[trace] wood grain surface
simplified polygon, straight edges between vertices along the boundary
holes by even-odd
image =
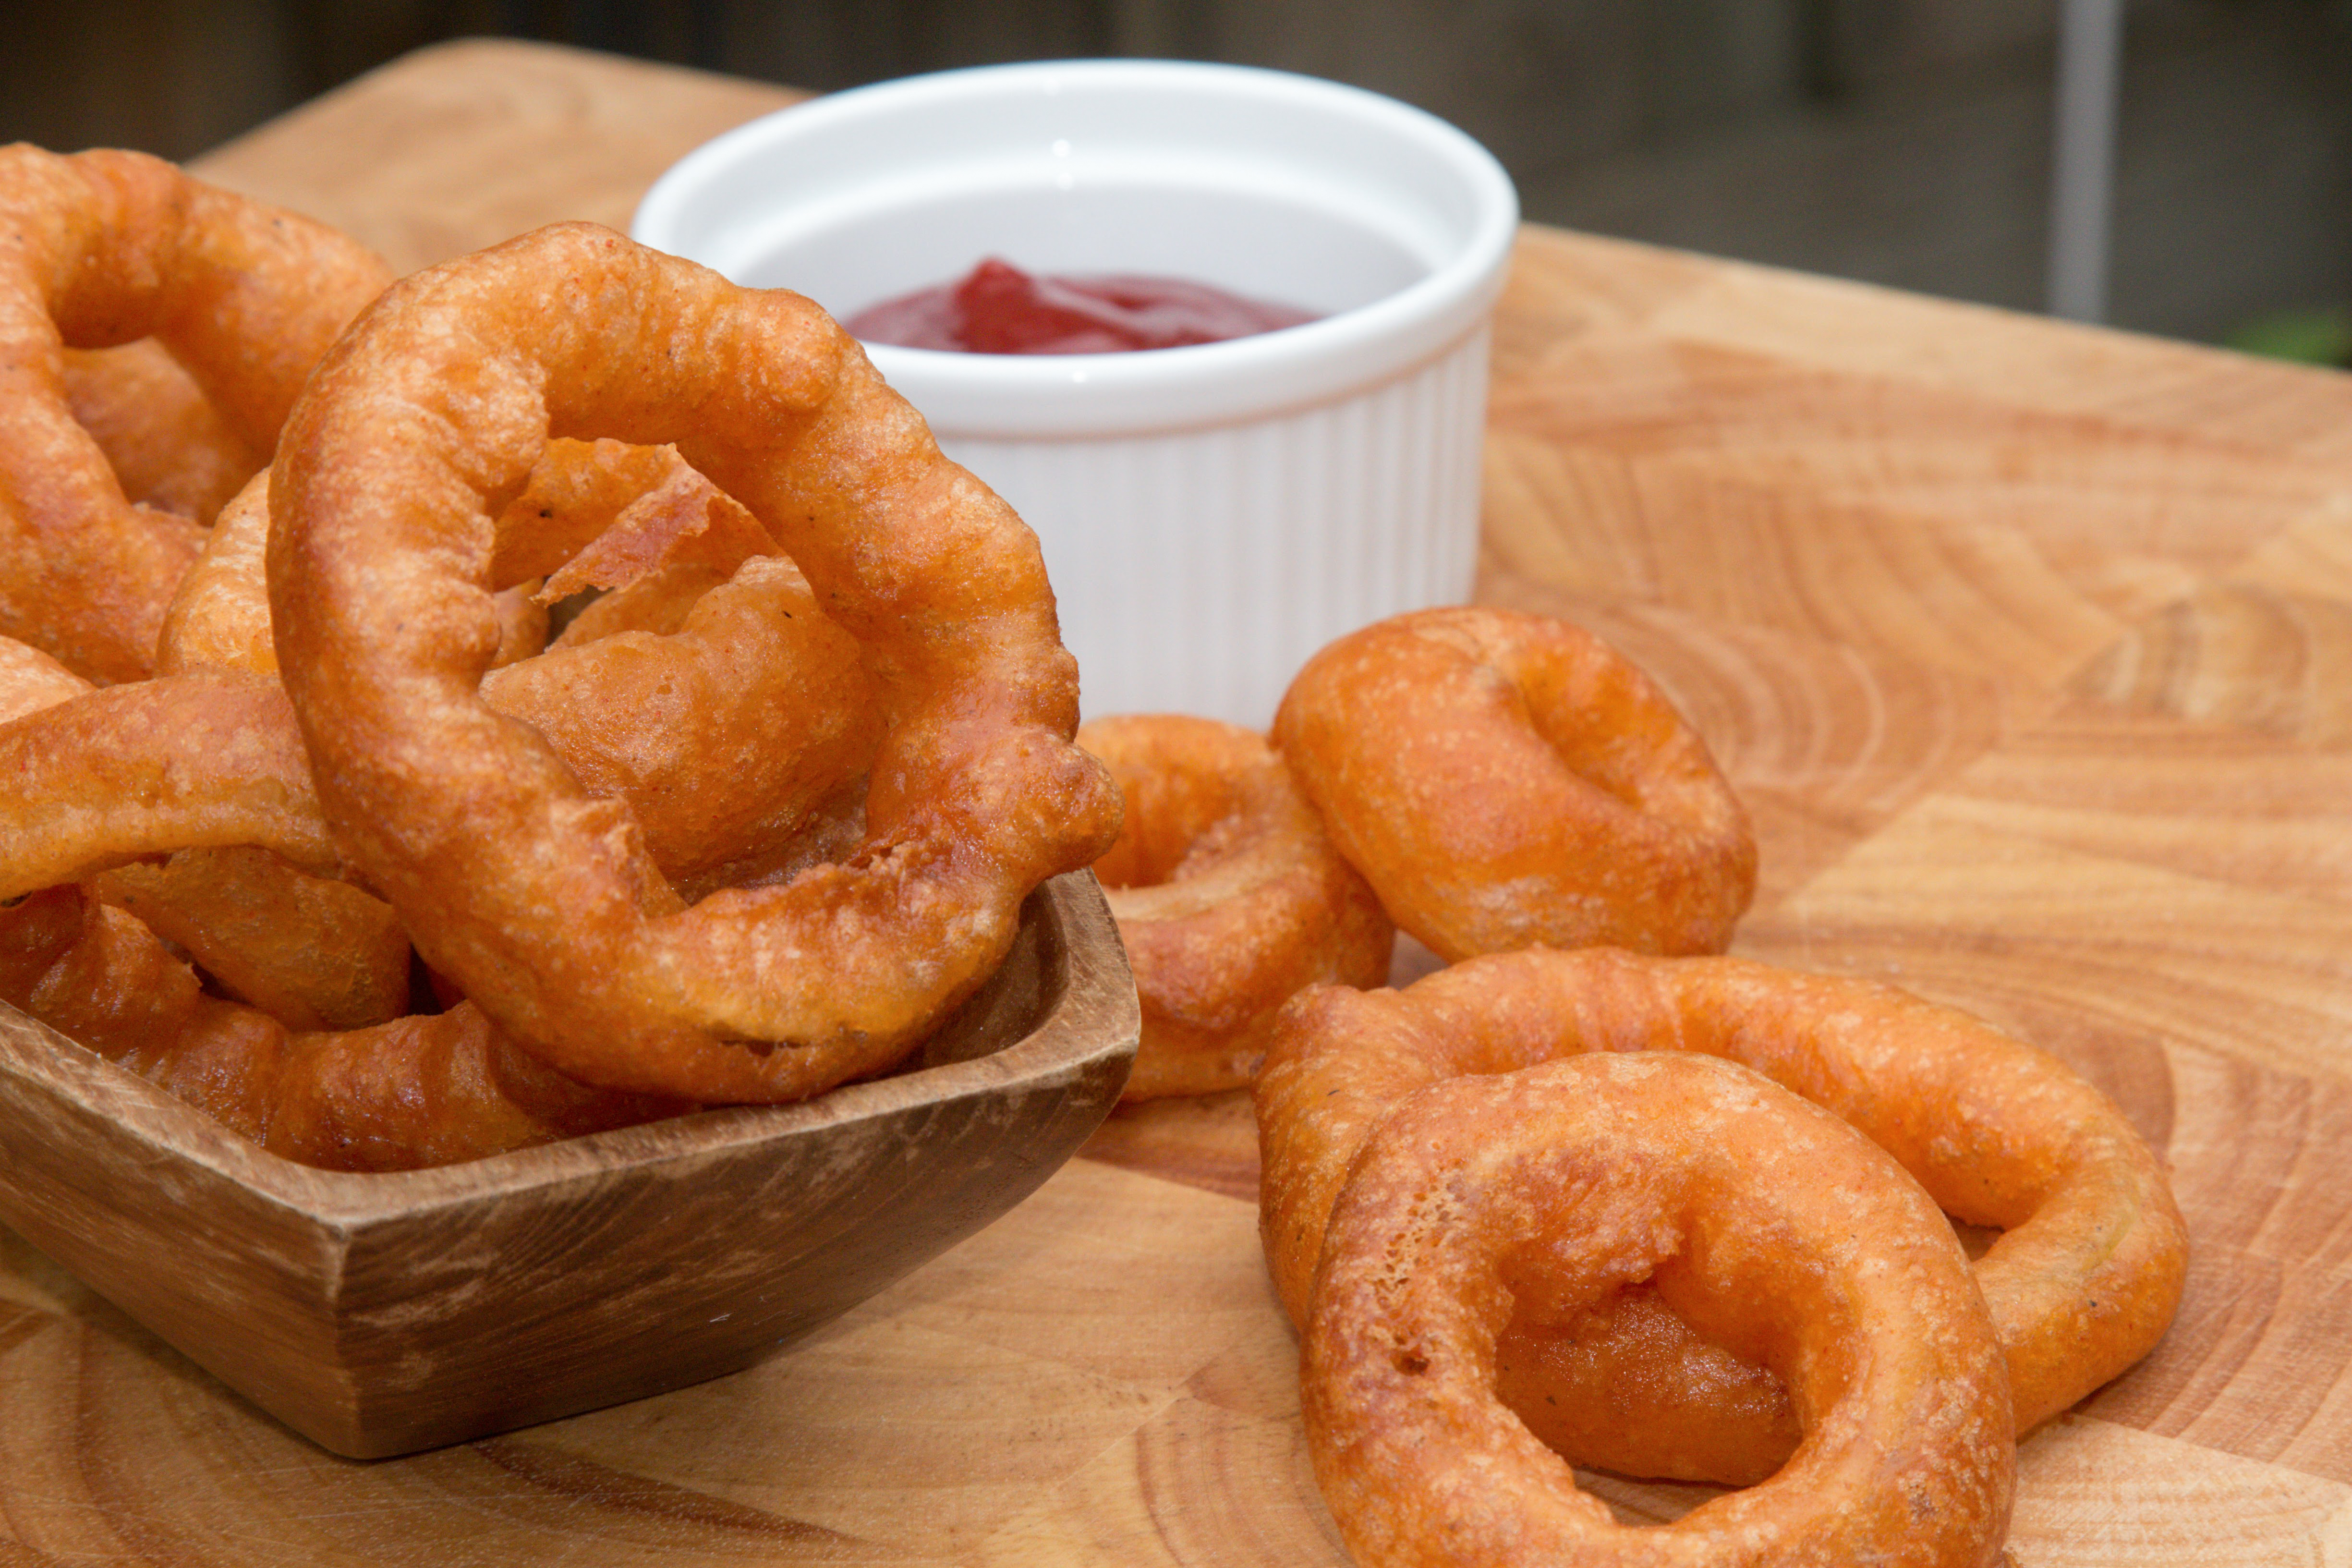
[[[2012,1552],[2022,1565],[2352,1564],[2352,379],[1781,273],[1531,228],[1498,318],[1482,597],[1583,619],[1656,673],[1714,745],[1759,820],[1765,886],[1738,950],[1767,960],[1883,977],[1979,1012],[2059,1053],[2116,1096],[2171,1164],[2196,1250],[2182,1314],[2155,1357],[2025,1443]],[[367,1467],[333,1459],[241,1403],[16,1241],[0,1259],[0,1560],[31,1563],[891,1563],[1308,1565],[1342,1563],[1304,1463],[1289,1339],[1256,1251],[1247,1109],[1234,1098],[1122,1113],[1065,1170],[1005,1218],[778,1360],[700,1387],[476,1444]],[[622,217],[656,169],[719,126],[784,100],[775,90],[516,45],[467,44],[415,57],[215,154],[206,174],[341,223],[411,266],[560,216]],[[1670,1517],[1704,1492],[1595,1479],[1627,1517]]]

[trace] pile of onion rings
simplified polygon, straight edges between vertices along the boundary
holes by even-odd
[[[1962,1221],[2003,1231],[1976,1268],[2009,1363],[2021,1427],[2056,1415],[2146,1355],[2169,1323],[2185,1280],[2186,1233],[2158,1163],[2113,1103],[2058,1061],[1960,1013],[1873,983],[1790,972],[1733,958],[1657,959],[1602,948],[1567,952],[1540,949],[1468,961],[1395,993],[1321,989],[1299,995],[1279,1022],[1257,1092],[1264,1165],[1261,1226],[1269,1264],[1294,1322],[1307,1321],[1328,1215],[1361,1143],[1401,1104],[1426,1087],[1464,1075],[1502,1075],[1584,1053],[1683,1051],[1733,1059],[1832,1112],[1881,1146],[1945,1210]],[[1558,1323],[1524,1316],[1506,1339],[1507,1395],[1579,1462],[1640,1474],[1745,1484],[1779,1469],[1795,1444],[1787,1402],[1758,1369],[1734,1366],[1682,1327],[1621,1296]]]
[[[1033,537],[999,500],[950,463],[831,320],[797,295],[743,289],[590,225],[560,226],[399,282],[352,241],[127,153],[54,155],[21,146],[0,153],[1,422],[0,591],[0,996],[291,1159],[356,1170],[440,1163],[712,1103],[793,1100],[895,1065],[1003,958],[1028,892],[1108,847],[1121,806],[1108,775],[1073,745],[1076,685]],[[579,294],[573,313],[544,309],[554,288]]]
[[[1164,715],[1095,720],[1085,740],[1109,761],[1128,796],[1129,829],[1098,865],[1138,976],[1147,1026],[1128,1100],[1204,1093],[1249,1082],[1278,1002],[1309,983],[1379,984],[1391,921],[1450,961],[1543,942],[1567,947],[1610,942],[1660,952],[1720,952],[1753,894],[1757,851],[1748,816],[1698,736],[1641,670],[1589,632],[1549,617],[1465,606],[1402,615],[1342,637],[1311,658],[1286,694],[1270,740],[1206,720]]]
[[[1097,870],[1111,885],[1149,1009],[1159,976],[1270,972],[1304,915],[1248,912],[1243,879],[1184,876],[1244,832],[1213,766],[1279,766],[1309,805],[1296,837],[1332,845],[1397,922],[1453,965],[1400,992],[1371,988],[1376,972],[1305,982],[1270,1020],[1255,1017],[1211,1088],[1234,1080],[1256,1056],[1263,1238],[1277,1291],[1303,1338],[1303,1396],[1318,1481],[1361,1563],[1893,1561],[1979,1565],[1994,1560],[2006,1525],[2016,1435],[2065,1409],[2145,1356],[2166,1331],[2184,1287],[2186,1236],[2158,1162],[2111,1102],[2056,1060],[1966,1016],[1884,987],[1718,957],[1753,891],[1757,855],[1745,812],[1696,736],[1643,673],[1585,631],[1538,616],[1466,607],[1408,614],[1344,637],[1308,661],[1265,739],[1195,720],[1097,720],[1081,736],[1110,760],[1129,796],[1129,828]],[[1574,1488],[1570,1465],[1750,1489],[1702,1507],[1665,1531],[1627,1532]],[[1171,963],[1139,890],[1218,932]],[[1942,1215],[2000,1233],[1972,1268]]]
[[[2005,1529],[2015,1435],[2064,1410],[2148,1353],[2172,1321],[2186,1279],[2186,1233],[2158,1162],[2113,1104],[2059,1062],[1963,1015],[1883,987],[1717,957],[1752,893],[1756,858],[1745,815],[1697,740],[1644,677],[1584,632],[1538,617],[1466,608],[1404,616],[1343,638],[1313,658],[1286,697],[1273,736],[1338,843],[1398,922],[1453,965],[1401,991],[1307,986],[1276,1015],[1254,1093],[1261,1142],[1261,1236],[1278,1293],[1303,1337],[1303,1397],[1319,1483],[1358,1561],[1373,1565],[1526,1562],[1992,1562]],[[1573,1484],[1570,1465],[1743,1488],[1659,1531],[1624,1531]],[[1937,1212],[2000,1233],[1972,1269]]]

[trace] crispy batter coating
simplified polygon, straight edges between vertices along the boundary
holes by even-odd
[[[411,946],[389,905],[346,883],[305,873],[268,850],[248,845],[181,850],[160,863],[141,861],[117,867],[90,879],[89,889],[104,902],[122,909],[187,953],[230,997],[253,1005],[295,1031],[352,1029],[389,1021],[408,1010],[411,984]]]
[[[209,524],[241,485],[267,467],[269,452],[239,434],[206,398],[202,389],[160,342],[145,338],[115,348],[65,351],[65,393],[74,418],[97,442],[129,501]]]
[[[506,509],[498,524],[502,541],[523,544],[541,539],[542,529],[559,536],[593,527],[593,536],[549,574],[533,597],[548,604],[589,588],[620,590],[656,573],[683,565],[699,566],[723,580],[751,556],[779,554],[775,542],[755,517],[685,461],[675,447],[634,447],[606,439],[590,443],[551,440],[534,468],[526,491]],[[640,489],[614,488],[614,474]],[[494,556],[493,582],[499,582],[501,563]]]
[[[1980,1568],[1998,1560],[2013,1499],[2015,1456],[2003,1359],[1962,1251],[1931,1200],[1893,1162],[1838,1120],[1732,1063],[1662,1052],[1566,1060],[1498,1077],[1452,1079],[1413,1094],[1368,1142],[1334,1210],[1303,1349],[1303,1412],[1318,1484],[1360,1568],[1475,1568],[1486,1564],[1675,1566]],[[1494,1393],[1497,1342],[1522,1295],[1536,1289],[1565,1309],[1604,1300],[1632,1280],[1650,1280],[1675,1312],[1786,1378],[1806,1439],[1780,1474],[1655,1527],[1622,1526]]]
[[[883,724],[854,639],[821,610],[801,572],[782,556],[760,556],[697,599],[675,635],[620,631],[489,673],[479,689],[488,707],[536,727],[590,793],[631,802],[647,853],[674,882],[692,885],[771,858],[803,832],[838,789],[870,768]]]
[[[594,544],[635,505],[676,481],[683,481],[693,504],[703,493],[694,489],[695,472],[672,446],[637,446],[604,437],[590,440],[550,439],[534,463],[525,486],[496,518],[490,573],[493,585],[501,588],[558,574]],[[580,582],[549,595],[557,598],[590,583],[584,571]],[[622,585],[618,579],[595,582],[604,588]]]
[[[792,863],[811,834],[837,838],[840,790],[867,767],[876,727],[854,643],[814,610],[805,583],[785,560],[760,557],[697,606],[677,634],[620,636],[495,672],[487,687],[490,702],[542,727],[547,744],[598,789],[612,791],[645,826],[660,871],[687,880]],[[52,666],[46,673],[0,638],[0,709],[12,689],[48,692],[38,710],[0,723],[0,773],[18,782],[0,801],[0,899],[94,875],[133,859],[199,847],[260,846],[305,871],[340,878],[346,870],[329,837],[291,708],[276,676],[215,666],[96,689]]]
[[[1126,809],[1119,838],[1097,864],[1134,973],[1143,1014],[1141,1045],[1122,1100],[1209,1093],[1246,1085],[1254,1079],[1275,1014],[1289,996],[1310,983],[1379,985],[1387,975],[1394,931],[1367,884],[1339,855],[1277,753],[1255,731],[1213,720],[1172,714],[1095,719],[1080,728],[1076,743],[1107,764],[1121,791]]]
[[[729,580],[751,556],[781,553],[756,518],[686,464],[674,447],[642,448],[600,440],[593,445],[599,464],[640,472],[648,455],[667,460],[646,476],[646,488],[617,510],[609,527],[549,577],[537,597],[549,602],[590,587],[605,590],[574,615],[557,642],[568,648],[631,630],[667,635],[679,630],[703,595]],[[559,482],[567,465],[550,462],[566,447],[586,448],[587,443],[551,441],[524,496],[508,508],[499,523],[502,540],[513,536],[512,518],[530,516],[533,493],[556,488],[544,478],[552,466]],[[535,510],[560,521],[579,511],[583,499],[576,494],[543,503]],[[604,505],[605,494],[593,493],[593,503]],[[619,448],[620,457],[606,458],[606,448]]]
[[[0,997],[284,1158],[331,1169],[373,1171],[407,1169],[467,1160],[695,1109],[680,1102],[595,1090],[564,1079],[506,1039],[470,1005],[352,1031],[294,1033],[260,1010],[205,993],[194,973],[137,918],[68,888],[49,889],[0,910]]]
[[[1279,710],[1273,735],[1344,855],[1367,877],[1395,922],[1448,961],[1542,943],[1560,947],[1606,944],[1669,954],[1721,952],[1753,895],[1757,854],[1748,818],[1697,736],[1642,671],[1585,630],[1545,616],[1464,606],[1412,613],[1361,629],[1322,648],[1297,676]]]
[[[0,900],[79,879],[134,859],[191,847],[248,845],[264,847],[302,868],[331,876],[338,867],[286,697],[275,680],[235,670],[208,669],[92,689],[0,725],[0,776],[12,782],[0,795]]]
[[[1034,536],[986,487],[941,457],[919,416],[883,384],[855,343],[809,301],[782,290],[750,290],[592,225],[557,225],[403,280],[374,304],[322,363],[283,435],[273,476],[269,584],[279,657],[339,847],[402,913],[425,958],[511,1034],[566,1074],[610,1087],[736,1101],[794,1100],[894,1060],[1003,959],[1025,894],[1046,877],[1091,863],[1117,833],[1118,795],[1102,771],[1072,746],[1076,687]],[[725,889],[683,909],[625,805],[591,795],[536,731],[489,710],[478,689],[494,646],[495,521],[553,437],[668,444],[747,509],[806,574],[820,605],[856,639],[884,717],[857,854],[776,885]]]
[[[2186,1270],[2186,1233],[2159,1163],[2113,1103],[2056,1059],[1962,1013],[1865,981],[1794,973],[1733,958],[1661,959],[1592,948],[1572,952],[1537,950],[1473,960],[1393,993],[1310,990],[1285,1009],[1256,1089],[1264,1168],[1260,1224],[1271,1270],[1294,1322],[1305,1321],[1327,1218],[1354,1152],[1407,1095],[1442,1079],[1507,1072],[1579,1053],[1675,1050],[1732,1058],[1840,1116],[1885,1150],[1955,1218],[2004,1231],[1975,1266],[2008,1360],[2021,1430],[2063,1410],[2145,1355],[2161,1337],[2178,1305]],[[1757,1368],[1743,1377],[1696,1335],[1639,1305],[1613,1300],[1570,1317],[1534,1311],[1514,1325],[1512,1391],[1517,1409],[1580,1462],[1638,1473],[1738,1483],[1768,1475],[1786,1458],[1794,1435]],[[1549,1417],[1542,1398],[1576,1386],[1606,1388],[1614,1414],[1605,1421]],[[1663,1370],[1695,1356],[1686,1375]]]
[[[163,866],[129,865],[103,873],[90,885],[105,900],[134,909],[145,923],[192,954],[228,995],[260,1007],[292,1030],[352,1029],[387,1021],[405,1010],[410,986],[410,943],[390,906],[345,882],[310,874],[263,848],[237,846],[183,850]],[[267,468],[260,468],[222,510],[195,564],[184,574],[166,611],[157,647],[157,669],[164,677],[202,670],[239,670],[277,684],[278,668],[269,623],[264,557],[268,524]],[[525,587],[499,595],[500,644],[498,665],[530,657],[545,644],[546,615]]]
[[[269,617],[265,558],[269,524],[268,472],[264,468],[222,510],[195,563],[184,575],[165,612],[157,647],[156,668],[160,675],[203,668],[240,668],[276,679],[278,666]],[[548,615],[534,581],[503,589],[494,599],[500,637],[491,668],[501,668],[540,653],[547,644]],[[603,521],[609,523],[617,510],[604,512]]]
[[[190,179],[168,163],[140,153],[100,150],[64,157],[20,143],[0,150],[0,633],[37,646],[90,679],[120,682],[149,674],[164,607],[203,542],[194,520],[129,501],[100,445],[73,416],[64,351],[113,347],[152,337],[185,370],[236,438],[266,454],[309,372],[345,324],[389,281],[389,269],[360,246],[323,226]]]
[[[1768,1368],[1704,1339],[1646,1283],[1628,1283],[1615,1292],[1566,1311],[1531,1292],[1498,1342],[1496,1394],[1547,1445],[1562,1455],[1599,1457],[1580,1461],[1633,1476],[1751,1486],[1777,1471],[1797,1447],[1802,1434],[1787,1386]]]
[[[352,886],[301,868],[259,844],[292,840],[308,847],[317,870],[325,839],[288,706],[277,686],[259,581],[259,529],[247,528],[255,591],[243,609],[200,568],[189,574],[166,622],[161,663],[188,673],[109,689],[85,707],[58,706],[90,688],[65,671],[40,720],[15,725],[31,708],[10,704],[5,670],[16,644],[0,644],[0,755],[19,767],[15,801],[0,805],[0,820],[17,836],[0,840],[0,881],[16,889],[77,868],[101,899],[128,908],[204,964],[222,988],[297,1029],[349,1028],[385,1021],[404,1010],[409,992],[410,945],[389,906]],[[205,561],[235,556],[244,542],[237,523],[224,522],[208,544]],[[232,768],[245,763],[271,770],[268,776],[238,777]],[[244,843],[238,836],[258,821],[269,837]],[[149,865],[137,858],[166,853],[169,860]],[[185,653],[173,658],[175,625]]]
[[[77,675],[51,657],[28,645],[0,637],[0,724],[57,704],[91,689],[91,683]]]
[[[267,468],[256,472],[217,515],[197,559],[183,575],[166,606],[158,637],[155,670],[161,676],[201,668],[237,669],[275,679],[278,671],[270,630],[263,560],[268,527]]]

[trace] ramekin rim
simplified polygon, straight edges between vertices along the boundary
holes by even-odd
[[[1303,325],[1222,342],[1147,352],[1073,355],[993,355],[863,344],[887,380],[917,405],[940,432],[990,437],[1104,436],[1244,420],[1377,384],[1442,350],[1474,326],[1493,304],[1518,225],[1517,193],[1498,160],[1465,132],[1425,110],[1351,84],[1261,67],[1184,60],[1099,58],[1016,62],[901,77],[807,100],[733,127],[684,155],[650,186],[630,224],[632,237],[666,249],[676,243],[687,205],[711,180],[769,148],[915,104],[997,95],[1025,84],[1134,85],[1149,80],[1215,84],[1341,107],[1416,137],[1462,177],[1472,201],[1473,223],[1451,258],[1394,293]]]

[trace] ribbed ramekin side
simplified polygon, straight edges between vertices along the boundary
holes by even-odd
[[[1295,671],[1322,645],[1354,627],[1407,610],[1468,598],[1476,554],[1488,333],[1483,325],[1433,359],[1356,395],[1248,423],[1157,435],[1076,440],[940,438],[946,450],[1003,496],[1038,532],[1057,598],[1065,639],[1079,660],[1086,714],[1178,710],[1265,728]]]

